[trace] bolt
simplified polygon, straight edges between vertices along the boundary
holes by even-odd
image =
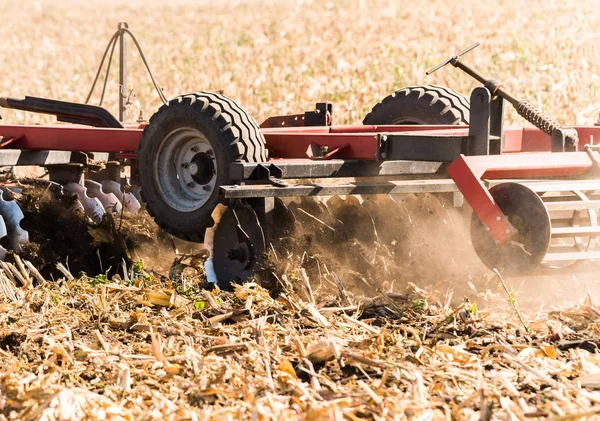
[[[213,154],[213,150],[211,149],[209,149],[205,152],[210,156],[214,155]]]
[[[496,219],[497,221],[501,221],[502,219],[502,217],[501,216],[497,216]]]
[[[196,185],[195,184],[194,182],[191,182],[187,183],[187,186],[191,188],[192,188]]]
[[[212,172],[212,174],[216,174],[216,169],[213,169]]]
[[[491,228],[487,226],[486,225],[485,230],[486,232],[490,232]]]
[[[187,163],[182,163],[181,166],[183,168],[188,168],[189,166],[189,164]]]
[[[196,153],[198,149],[194,146],[194,147],[191,148],[190,151],[195,153],[195,151]]]
[[[510,229],[506,229],[506,233],[509,234],[511,233],[511,230]]]
[[[206,185],[202,186],[202,188],[204,191],[208,191],[210,188],[210,186],[209,185]]]

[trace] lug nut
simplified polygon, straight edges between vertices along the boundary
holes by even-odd
[[[497,221],[501,221],[502,217],[501,216],[497,216],[496,219]]]
[[[197,149],[195,146],[191,148],[190,151],[195,153],[196,151],[197,153]]]
[[[188,185],[187,186],[191,188],[195,186],[195,183],[194,182],[190,182],[186,184]]]
[[[211,149],[209,149],[205,152],[210,156],[214,155],[213,154],[213,150]]]
[[[202,186],[202,188],[204,191],[208,191],[210,188],[210,186],[209,185],[206,185]]]
[[[188,168],[189,166],[189,164],[187,163],[182,163],[181,166],[183,168]]]

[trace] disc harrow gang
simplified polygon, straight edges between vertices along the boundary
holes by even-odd
[[[473,90],[469,99],[451,89],[432,84],[400,89],[375,105],[360,126],[333,126],[333,105],[318,102],[314,110],[299,114],[269,117],[260,126],[240,104],[224,94],[199,91],[174,97],[169,102],[152,76],[163,105],[146,123],[124,124],[125,102],[120,94],[119,120],[103,107],[38,98],[0,98],[0,107],[54,115],[63,125],[0,125],[0,166],[40,166],[48,169],[47,188],[58,195],[74,195],[93,226],[108,216],[147,211],[164,231],[186,241],[204,242],[211,253],[205,267],[208,280],[227,288],[258,273],[270,271],[280,255],[299,254],[302,264],[324,270],[323,256],[334,254],[341,266],[336,269],[360,279],[403,279],[451,270],[448,261],[458,268],[480,263],[467,257],[474,250],[484,264],[512,276],[544,269],[565,269],[600,260],[600,155],[592,140],[600,138],[600,126],[566,127],[505,90],[499,81],[485,77],[462,62],[462,56],[475,48],[475,44],[430,70],[430,74],[450,63],[482,84]],[[29,238],[22,226],[23,213],[5,184],[0,197],[0,258],[10,249],[18,251]],[[503,110],[508,104],[535,127],[504,127]],[[125,46],[125,37],[134,35],[123,22],[109,45]],[[465,202],[472,211],[470,241],[466,229]],[[124,61],[120,61],[120,86],[126,86]]]

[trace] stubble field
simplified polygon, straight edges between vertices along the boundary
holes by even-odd
[[[425,281],[417,275],[367,279],[362,283],[338,293],[331,273],[311,278],[313,295],[303,285],[302,256],[292,256],[277,268],[281,293],[275,297],[254,283],[239,287],[232,293],[202,290],[195,277],[170,279],[153,270],[151,260],[111,278],[72,275],[66,268],[57,281],[41,282],[33,269],[16,261],[0,271],[0,420],[151,419],[192,420],[279,419],[502,419],[596,419],[600,410],[599,305],[596,273],[505,280],[480,268],[467,272],[473,255],[463,254]],[[476,41],[483,43],[464,60],[565,124],[593,124],[600,111],[599,9],[596,1],[398,1],[389,0],[281,1],[141,1],[101,0],[27,1],[3,0],[0,4],[0,96],[39,96],[81,102],[86,98],[104,48],[120,21],[127,21],[139,39],[151,67],[167,97],[200,89],[221,91],[240,102],[259,122],[269,116],[310,110],[320,100],[334,101],[334,122],[358,124],[375,103],[398,88],[423,83],[446,85],[467,95],[478,84],[451,67],[426,78],[425,70]],[[135,50],[130,52],[128,119],[148,118],[161,104]],[[49,122],[48,117],[0,110],[4,123]],[[114,67],[104,105],[116,115],[117,87]],[[508,123],[521,123],[515,112],[507,112]]]

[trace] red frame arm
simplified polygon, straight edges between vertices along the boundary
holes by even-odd
[[[475,156],[467,156],[461,155],[448,167],[447,171],[483,225],[489,228],[490,235],[499,243],[505,242],[515,233],[515,229],[510,223],[495,202],[485,185],[482,179],[503,179],[576,176],[585,174],[592,168],[593,164],[592,160],[586,152],[564,152],[562,153],[540,153]]]

